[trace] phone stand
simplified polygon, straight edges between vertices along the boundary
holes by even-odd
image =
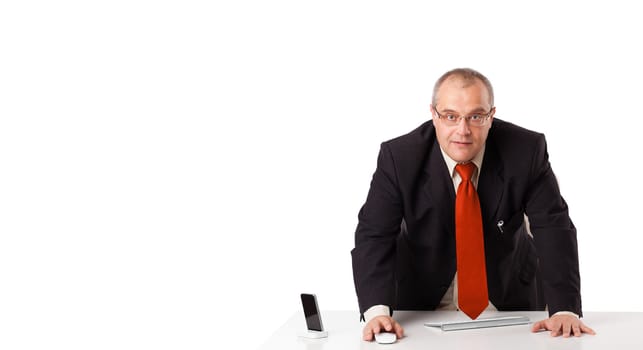
[[[324,338],[328,337],[328,332],[326,331],[322,331],[309,330],[298,333],[301,338],[302,337],[311,339],[315,339]]]

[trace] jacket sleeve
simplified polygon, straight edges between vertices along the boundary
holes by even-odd
[[[392,309],[394,301],[395,278],[394,274],[395,264],[396,238],[400,231],[403,209],[395,165],[395,161],[387,144],[383,142],[378,158],[376,171],[373,176],[367,198],[358,215],[358,223],[355,235],[355,246],[351,253],[352,257],[353,276],[361,314],[373,305],[387,305]]]
[[[545,137],[540,134],[532,162],[529,183],[526,200],[526,211],[539,257],[539,262],[545,300],[550,316],[559,311],[570,311],[582,316],[580,289],[580,277],[576,230],[569,216],[567,204],[561,196],[557,181],[549,163]]]

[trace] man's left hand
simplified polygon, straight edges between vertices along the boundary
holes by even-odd
[[[555,315],[547,319],[533,323],[532,332],[537,332],[541,330],[549,330],[551,335],[555,337],[558,336],[569,337],[572,335],[579,337],[583,333],[594,335],[596,334],[594,330],[584,325],[582,321],[576,317],[571,315]]]

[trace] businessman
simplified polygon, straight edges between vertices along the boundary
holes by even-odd
[[[393,310],[460,310],[474,320],[485,310],[548,310],[549,318],[533,324],[532,331],[549,330],[552,336],[579,336],[583,333],[595,333],[580,320],[582,315],[576,231],[550,165],[544,135],[495,118],[493,87],[487,78],[475,70],[465,68],[448,71],[435,83],[431,107],[432,119],[407,134],[382,143],[367,199],[359,213],[352,258],[354,279],[360,311],[365,322],[362,339],[369,341],[379,332],[392,331],[402,338],[404,330],[394,319]]]

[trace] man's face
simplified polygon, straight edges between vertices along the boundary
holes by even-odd
[[[488,92],[484,84],[480,80],[465,81],[459,77],[450,77],[441,84],[436,96],[436,105],[431,105],[431,109],[438,142],[447,155],[457,162],[466,162],[472,160],[481,150],[486,141],[493,118],[494,110],[484,125],[476,127],[466,120],[460,119],[456,125],[449,125],[435,113],[436,108],[440,115],[469,116],[477,113],[486,115],[492,108]]]

